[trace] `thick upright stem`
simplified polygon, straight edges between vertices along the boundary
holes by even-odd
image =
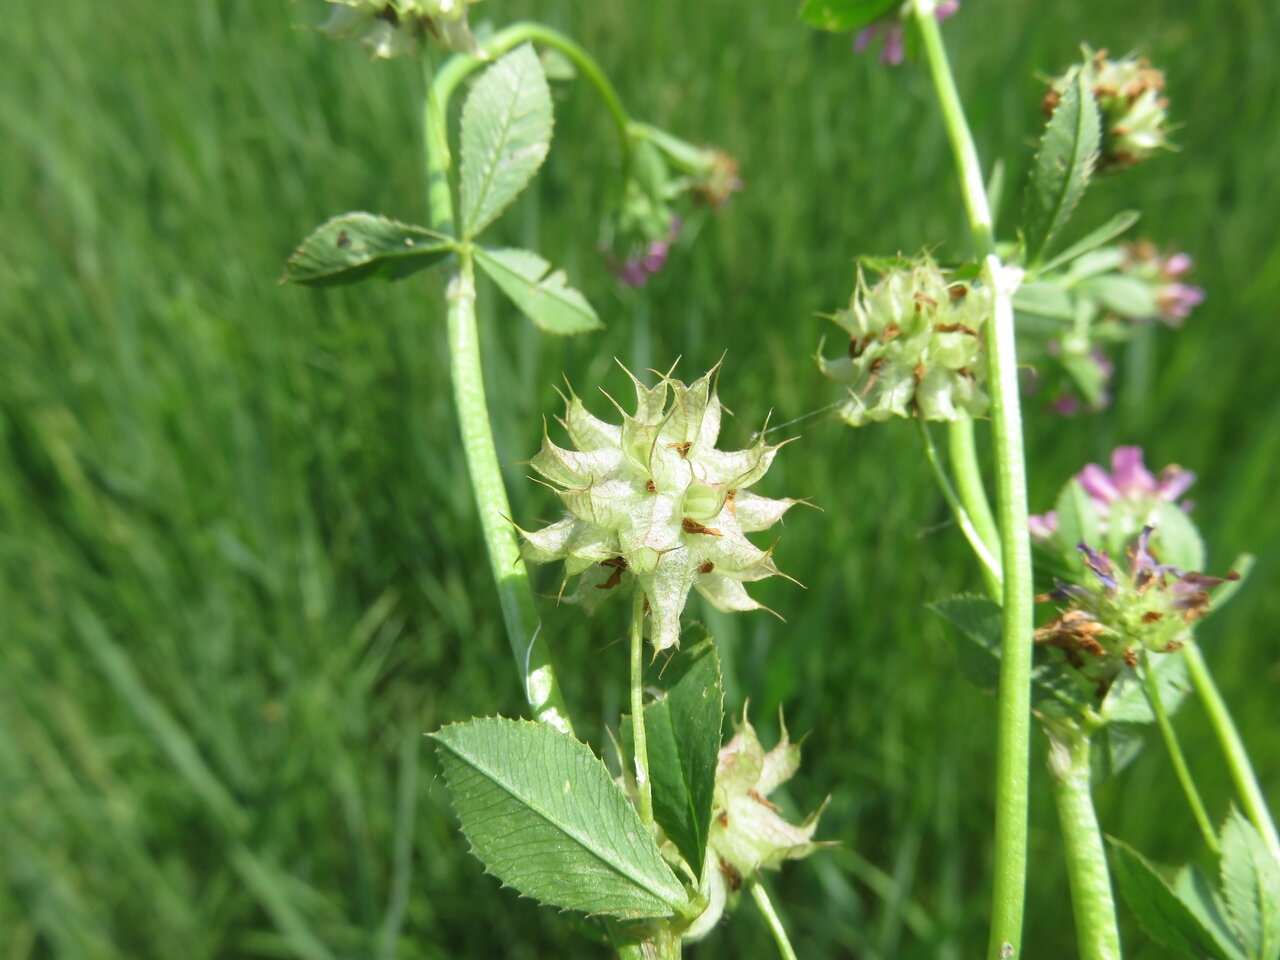
[[[1183,649],[1193,686],[1204,705],[1221,746],[1246,814],[1263,837],[1274,857],[1280,861],[1280,838],[1245,747],[1224,700],[1219,692],[1201,652],[1193,641]]]
[[[636,588],[630,628],[630,696],[632,719],[634,766],[638,795],[638,809],[642,821],[650,830],[654,824],[643,697],[643,635],[644,593]]]
[[[527,572],[518,544],[488,416],[475,309],[475,276],[471,250],[466,246],[460,251],[458,267],[450,280],[447,294],[449,349],[454,395],[466,462],[509,641],[523,681],[526,697],[536,719],[551,723],[566,732],[573,732],[545,643],[539,634],[540,625]]]
[[[1032,658],[1033,593],[1024,454],[1011,297],[1019,278],[1002,264],[996,254],[992,221],[978,158],[934,16],[934,0],[915,0],[913,11],[924,40],[924,48],[955,159],[975,249],[983,267],[983,279],[993,295],[993,312],[985,327],[992,390],[998,518],[1003,575],[1003,628],[998,710],[994,888],[988,957],[995,959],[1017,956],[1021,938],[1025,898],[1030,727],[1030,674]]]
[[[1048,765],[1064,843],[1080,960],[1121,960],[1121,946],[1114,901],[1102,837],[1093,803],[1090,786],[1090,736],[1072,721],[1045,724],[1051,744]]]

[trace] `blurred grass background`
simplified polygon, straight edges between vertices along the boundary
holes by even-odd
[[[315,292],[275,285],[293,243],[330,214],[360,208],[425,221],[414,67],[379,63],[304,28],[315,9],[259,0],[74,2],[10,5],[0,53],[0,958],[519,958],[604,955],[557,918],[500,889],[465,852],[423,732],[456,717],[522,710],[481,549],[451,415],[438,280]],[[532,14],[571,33],[602,59],[634,114],[738,156],[746,187],[643,292],[617,290],[593,243],[613,161],[612,132],[588,88],[557,87],[557,141],[547,168],[503,228],[564,266],[606,318],[607,332],[569,342],[541,337],[489,291],[483,319],[500,456],[512,464],[532,454],[562,372],[583,392],[625,389],[611,358],[695,377],[728,350],[720,392],[735,414],[724,443],[744,443],[771,409],[775,424],[817,410],[835,399],[811,363],[829,311],[848,300],[854,255],[964,240],[950,160],[922,70],[890,70],[794,20],[794,3],[489,1],[478,12],[501,22]],[[731,711],[748,699],[767,743],[780,705],[808,753],[786,801],[805,811],[832,795],[821,834],[841,844],[770,879],[801,956],[956,960],[982,948],[988,893],[993,704],[957,678],[944,630],[922,605],[979,583],[923,467],[911,423],[862,431],[817,419],[800,424],[760,492],[807,497],[824,509],[791,515],[775,556],[805,586],[762,583],[757,595],[787,618],[703,616],[725,651]],[[1067,475],[1121,443],[1144,443],[1152,467],[1175,461],[1199,472],[1197,513],[1219,572],[1243,549],[1260,555],[1252,583],[1201,635],[1272,797],[1280,797],[1277,724],[1280,519],[1273,501],[1280,434],[1276,327],[1280,289],[1277,7],[1259,0],[1062,4],[972,1],[945,29],[985,161],[1005,157],[1016,202],[1045,75],[1073,60],[1078,42],[1146,53],[1166,69],[1181,151],[1098,187],[1075,223],[1086,227],[1122,205],[1144,209],[1143,234],[1193,254],[1209,298],[1180,333],[1162,329],[1120,368],[1129,385],[1109,412],[1089,419],[1029,415],[1033,509],[1045,509]],[[1104,827],[1157,859],[1180,863],[1200,848],[1166,760],[1155,748],[1100,793]],[[622,618],[590,622],[547,603],[545,616],[582,732],[598,737],[623,700]],[[1070,907],[1038,756],[1026,955],[1073,957]],[[1200,708],[1191,703],[1178,723],[1216,816],[1230,795]],[[691,957],[773,957],[762,923],[747,906]],[[511,467],[512,508],[523,522],[554,514],[552,501]],[[1161,956],[1128,927],[1134,955]]]

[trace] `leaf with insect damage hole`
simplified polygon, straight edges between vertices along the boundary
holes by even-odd
[[[353,212],[334,217],[319,227],[306,238],[289,259],[281,283],[293,282],[316,286],[347,284],[371,277],[379,277],[390,280],[399,279],[438,263],[455,250],[453,239],[422,227],[403,223],[378,215],[362,212]]]
[[[476,247],[475,254],[477,263],[535,325],[549,333],[567,335],[598,329],[603,326],[591,305],[580,292],[568,285],[564,271],[555,269],[548,261],[530,251],[510,248],[490,249]]]
[[[688,896],[662,858],[655,841],[600,760],[584,744],[548,724],[500,718],[483,718],[449,725],[430,735],[437,743],[456,811],[474,852],[492,875],[539,903],[587,913],[629,919],[672,916],[686,907]]]
[[[477,80],[465,101],[461,123],[461,217],[464,237],[474,237],[489,224],[524,190],[547,156],[552,135],[552,102],[544,70],[531,45],[526,43],[497,60]]]

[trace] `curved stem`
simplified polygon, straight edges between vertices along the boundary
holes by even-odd
[[[455,55],[441,68],[434,81],[435,94],[440,104],[446,108],[458,85],[471,73],[483,66],[490,60],[525,42],[536,42],[558,50],[569,59],[596,89],[615,124],[625,159],[630,153],[630,119],[615,88],[594,58],[583,48],[567,36],[543,24],[527,21],[520,21],[500,30],[479,46],[482,56]]]
[[[450,278],[447,293],[448,336],[451,374],[457,416],[472,489],[510,645],[533,716],[572,735],[572,726],[545,642],[540,637],[540,621],[511,516],[488,411],[475,306],[475,275],[471,247],[465,246],[459,250],[457,267]],[[455,215],[450,177],[452,166],[445,119],[445,102],[437,96],[428,60],[424,112],[424,142],[432,226],[440,233],[453,235]]]
[[[1195,642],[1190,642],[1183,648],[1192,684],[1204,704],[1226,759],[1246,814],[1263,837],[1274,857],[1280,861],[1280,838],[1244,745],[1225,702],[1212,677],[1201,652]]]
[[[1021,276],[1003,266],[996,254],[991,215],[977,155],[934,16],[934,0],[915,0],[913,9],[955,159],[975,251],[982,262],[984,280],[993,294],[993,312],[985,327],[991,375],[997,497],[1002,566],[1004,572],[1002,650],[998,708],[994,884],[988,957],[1016,956],[1021,941],[1026,880],[1033,583],[1027,513],[1026,478],[1011,297]]]
[[[989,553],[998,554],[1000,548],[999,531],[991,508],[977,455],[975,436],[976,422],[970,418],[948,422],[948,444],[949,458],[956,481],[956,489],[973,525]],[[1004,575],[996,561],[997,579],[1002,581]],[[1001,591],[997,588],[993,593],[993,598],[999,600]]]
[[[1121,960],[1121,946],[1116,917],[1115,904],[1102,838],[1090,790],[1090,736],[1072,721],[1045,722],[1050,742],[1048,766],[1064,844],[1080,960]]]
[[[1002,574],[999,561],[993,554],[967,511],[940,462],[926,421],[922,418],[917,419],[924,445],[925,454],[943,495],[963,533],[980,561],[989,595],[998,602],[1001,596],[1001,582]]]
[[[522,677],[526,698],[536,718],[571,734],[572,729],[545,643],[540,636],[541,625],[514,527],[488,415],[475,310],[475,272],[470,246],[460,248],[458,267],[450,279],[447,294],[450,362],[455,402],[469,475],[510,645]]]
[[[630,629],[630,696],[632,720],[634,762],[639,812],[642,822],[651,830],[654,824],[643,698],[643,635],[644,593],[636,586]]]
[[[1209,849],[1216,855],[1220,853],[1219,845],[1211,823],[1186,762],[1175,732],[1163,705],[1158,682],[1150,662],[1150,657],[1146,656],[1142,665],[1142,674],[1146,695],[1164,740],[1176,773],[1198,825]]]
[[[778,947],[783,960],[797,960],[795,952],[790,942],[784,927],[762,883],[756,882],[751,885],[752,896],[769,926]]]

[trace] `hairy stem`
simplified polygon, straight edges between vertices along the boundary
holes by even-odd
[[[626,945],[618,948],[619,960],[679,960],[682,954],[682,943],[679,935],[670,929],[668,925],[664,924],[659,926],[652,936],[641,942]]]
[[[1073,720],[1045,723],[1050,742],[1048,766],[1064,844],[1080,960],[1121,960],[1121,947],[1114,900],[1101,832],[1097,819],[1090,788],[1090,736]]]
[[[1214,681],[1201,652],[1195,642],[1190,642],[1183,648],[1192,684],[1203,703],[1219,741],[1247,816],[1263,837],[1274,857],[1280,861],[1280,839],[1247,752],[1226,704]]]
[[[1142,666],[1142,673],[1146,694],[1177,775],[1195,819],[1210,850],[1216,855],[1221,851],[1210,820],[1186,762],[1175,732],[1163,704],[1157,679],[1147,655]]]
[[[644,593],[636,586],[630,629],[630,695],[632,719],[634,768],[637,787],[639,813],[643,823],[651,830],[654,824],[643,698],[643,644]]]
[[[756,881],[751,887],[752,896],[770,928],[783,960],[797,960],[796,954],[790,942],[785,929],[772,903],[767,891],[761,882]]]
[[[991,216],[978,157],[948,62],[934,14],[934,0],[914,0],[913,13],[924,39],[924,49],[957,167],[975,251],[983,266],[983,280],[993,294],[993,312],[985,327],[991,377],[999,534],[1003,575],[1003,626],[998,708],[994,884],[988,957],[994,958],[1017,957],[1022,933],[1026,879],[1033,589],[1026,489],[1026,478],[1011,298],[1019,278],[1002,264],[996,254]]]
[[[571,734],[572,728],[546,644],[542,638],[533,594],[511,517],[512,513],[501,474],[486,398],[476,312],[475,274],[471,248],[463,247],[446,290],[451,377],[458,423],[472,488],[508,638],[533,716]],[[454,207],[450,182],[451,160],[448,144],[443,101],[436,97],[429,74],[424,119],[427,178],[433,228],[450,235],[454,228]]]

